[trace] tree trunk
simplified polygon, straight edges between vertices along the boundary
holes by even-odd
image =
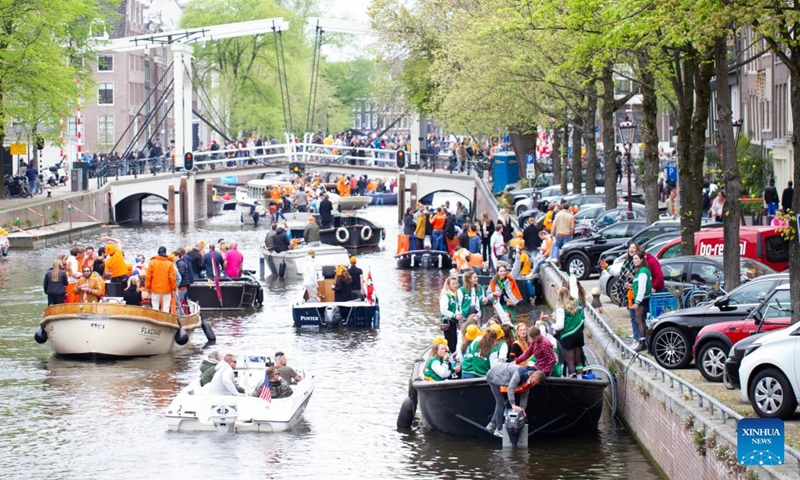
[[[800,49],[795,47],[791,49],[791,59],[793,60],[792,77],[790,84],[790,101],[793,124],[791,141],[793,146],[793,160],[794,172],[793,179],[794,185],[800,185],[800,83],[798,63],[800,59]],[[792,323],[796,323],[798,316],[793,313],[800,313],[800,246],[796,237],[790,242],[790,257],[789,261],[790,281],[790,300],[792,313]],[[800,212],[800,195],[793,195],[792,212]],[[800,236],[800,231],[795,227],[795,234]]]
[[[577,113],[573,119],[572,150],[573,194],[582,192],[582,178],[583,164],[581,155],[582,139],[582,133],[581,116]]]
[[[534,154],[535,159],[536,143],[536,135],[528,133],[524,134],[520,133],[510,133],[509,136],[517,158],[520,179],[526,178],[527,170],[525,155],[528,154]],[[538,166],[535,166],[536,171],[539,171]]]
[[[567,189],[568,171],[567,164],[569,149],[569,124],[565,123],[563,126],[563,145],[564,147],[562,153],[563,153],[561,165],[562,170],[561,173],[561,180],[560,184],[561,188],[561,195],[567,195]]]
[[[730,86],[728,82],[728,65],[726,41],[726,37],[717,37],[714,43],[715,69],[717,88],[716,100],[720,149],[726,197],[723,210],[723,237],[724,241],[723,260],[724,279],[727,289],[732,289],[740,285],[741,273],[739,257],[740,230],[739,221],[741,208],[739,201],[741,185],[736,157],[736,149],[732,121],[731,96]]]
[[[601,116],[603,148],[603,157],[606,168],[604,170],[605,199],[606,209],[612,209],[617,207],[618,199],[616,193],[616,172],[615,133],[614,114],[615,108],[613,76],[611,66],[607,66],[602,70],[603,100],[601,104]]]
[[[637,55],[641,82],[642,106],[643,114],[642,137],[645,144],[644,157],[644,175],[641,175],[641,184],[646,202],[645,210],[647,223],[651,224],[659,220],[658,201],[658,185],[657,181],[659,168],[657,119],[658,112],[657,95],[655,89],[655,76],[650,66],[649,58],[646,53]]]
[[[586,150],[585,160],[586,172],[586,177],[585,181],[587,194],[595,194],[596,178],[598,162],[597,159],[597,148],[595,132],[596,124],[596,117],[598,104],[597,93],[597,86],[595,81],[591,81],[587,88],[587,106],[583,122],[584,129],[583,130],[584,142]]]
[[[683,59],[678,67],[681,71],[675,73],[681,76],[682,82],[676,86],[676,94],[678,101],[677,149],[679,156],[679,168],[678,187],[685,192],[687,197],[691,196],[687,187],[691,182],[690,177],[692,169],[691,147],[692,137],[692,126],[691,122],[694,108],[694,73],[697,67],[697,59],[685,54]],[[691,221],[681,214],[681,231],[682,251],[683,255],[694,255],[694,234],[695,230],[691,229]]]
[[[684,194],[681,198],[679,203],[681,210],[681,224],[682,232],[689,232],[692,236],[691,246],[684,244],[682,250],[685,255],[693,255],[695,247],[694,242],[694,233],[700,230],[702,211],[703,168],[705,153],[706,130],[708,122],[711,93],[710,80],[714,73],[713,55],[703,55],[695,72],[694,89],[695,106],[692,119],[689,170],[686,175],[681,178],[681,190]]]

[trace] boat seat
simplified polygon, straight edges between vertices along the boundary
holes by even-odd
[[[322,269],[322,275],[324,279],[331,279],[335,278],[336,271],[336,267],[333,265],[323,265],[321,271]]]

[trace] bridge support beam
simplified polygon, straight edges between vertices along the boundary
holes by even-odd
[[[175,225],[176,221],[176,193],[174,185],[170,185],[168,188],[167,214],[168,216],[168,224]]]
[[[191,71],[193,46],[181,43],[173,43],[171,47],[173,55],[174,99],[174,105],[173,109],[174,115],[175,168],[183,167],[183,156],[185,152],[192,150],[192,102]],[[167,138],[161,141],[166,142]]]
[[[204,198],[206,199],[205,204],[205,219],[209,219],[214,215],[213,202],[213,183],[209,178],[204,181]]]

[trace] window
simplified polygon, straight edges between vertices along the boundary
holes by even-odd
[[[73,137],[77,136],[77,118],[75,117],[69,117],[68,121],[67,134],[68,135]]]
[[[372,122],[373,128],[378,128],[378,123],[377,114],[373,113],[372,116]]]
[[[790,308],[790,290],[777,290],[761,307],[758,312],[758,316],[762,319],[775,318],[781,318],[790,317],[791,313],[784,310]]]
[[[369,130],[371,128],[370,125],[370,116],[368,113],[364,115],[364,122],[363,127],[365,130]]]
[[[358,130],[359,129],[361,129],[361,117],[362,116],[358,115],[355,117],[355,121],[354,128]]]
[[[722,278],[722,272],[719,268],[712,264],[702,263],[693,263],[691,269],[691,276],[689,280],[693,282],[698,282],[707,285],[713,285]]]
[[[679,242],[665,250],[660,259],[676,258],[675,257],[681,256],[681,252],[682,244]]]
[[[369,112],[370,110],[371,112],[371,102],[366,102],[365,107],[365,111]]]
[[[102,145],[113,145],[115,139],[114,122],[114,115],[98,115],[98,142]]]
[[[113,82],[98,82],[98,105],[114,105],[114,87]]]
[[[763,239],[766,254],[765,257],[768,262],[775,263],[789,262],[789,247],[788,242],[783,239],[781,235],[774,235]]]
[[[728,304],[732,306],[735,305],[742,305],[755,304],[759,303],[761,299],[765,298],[772,288],[774,281],[770,280],[768,281],[755,281],[745,284],[740,288],[730,294],[728,298]]]
[[[639,233],[634,240],[636,243],[642,244],[646,242],[654,237],[660,233],[656,227],[651,229],[645,230]]]
[[[617,224],[619,225],[614,225],[607,228],[602,231],[602,237],[606,239],[610,239],[625,238],[627,235],[628,226],[625,224]]]
[[[664,276],[665,281],[684,283],[686,263],[670,263],[672,264],[662,265],[662,272]]]
[[[97,64],[97,68],[98,72],[114,72],[114,55],[98,55]]]

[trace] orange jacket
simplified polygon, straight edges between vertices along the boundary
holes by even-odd
[[[146,276],[145,289],[153,293],[160,294],[166,294],[174,292],[177,288],[175,269],[173,262],[167,257],[155,256],[150,259],[147,268],[147,272]]]
[[[435,230],[443,230],[445,223],[446,219],[445,215],[441,213],[438,213],[432,217],[431,222],[434,231]]]

